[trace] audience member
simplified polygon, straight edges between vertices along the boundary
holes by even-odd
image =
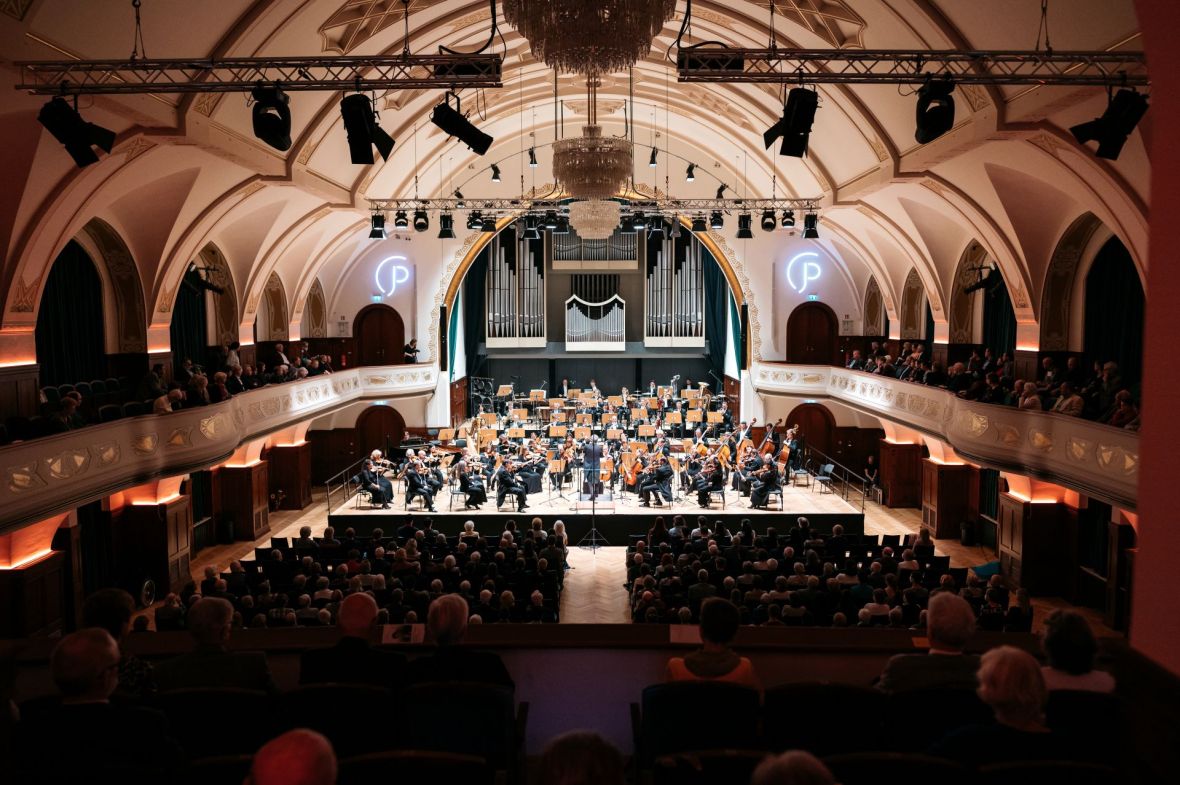
[[[570,731],[551,740],[543,750],[537,772],[537,782],[546,785],[621,785],[625,782],[623,758],[617,749],[599,734],[589,731]]]
[[[424,683],[453,681],[482,683],[514,687],[512,679],[499,656],[494,653],[475,651],[461,644],[468,626],[469,612],[467,601],[457,594],[445,594],[431,601],[427,617],[427,632],[437,648],[432,654],[418,658],[410,663],[407,673],[407,683]]]
[[[1041,642],[1048,664],[1041,668],[1047,690],[1073,690],[1109,693],[1115,690],[1115,680],[1109,673],[1094,669],[1094,661],[1097,650],[1097,643],[1089,625],[1083,616],[1075,611],[1060,609],[1054,611],[1045,619]]]
[[[122,589],[110,588],[99,590],[86,598],[82,610],[82,626],[89,628],[95,627],[106,630],[120,646],[130,630],[135,604],[131,595]],[[154,694],[156,689],[152,665],[132,654],[120,651],[117,692],[124,696],[142,700]]]
[[[674,657],[669,660],[666,673],[668,681],[689,681],[702,680],[730,682],[760,689],[760,683],[748,658],[739,656],[728,647],[735,636],[741,621],[738,609],[734,604],[722,598],[711,597],[701,603],[699,629],[702,642],[702,648],[683,657]]]
[[[930,648],[928,654],[898,654],[889,660],[877,683],[877,689],[892,693],[915,689],[939,688],[958,689],[975,689],[979,656],[964,654],[963,649],[975,630],[975,615],[969,604],[962,598],[946,591],[930,597],[926,618],[927,636]]]
[[[792,750],[778,755],[769,756],[762,761],[753,772],[750,785],[836,785],[836,780],[828,768],[822,762],[809,752],[801,750]]]
[[[265,655],[260,652],[230,652],[226,646],[231,634],[234,609],[229,601],[219,598],[203,598],[197,600],[187,613],[187,627],[196,644],[193,651],[162,662],[156,668],[157,683],[161,691],[195,687],[228,687],[274,692],[274,686]]]
[[[300,684],[337,682],[369,684],[375,686],[391,688],[400,683],[406,667],[404,655],[375,648],[369,644],[375,627],[379,606],[369,593],[357,593],[348,595],[340,604],[336,624],[341,636],[337,643],[329,648],[308,650],[301,655]]]
[[[248,778],[243,785],[335,785],[337,776],[337,760],[331,744],[326,738],[317,732],[305,729],[296,729],[285,733],[269,741],[255,753]]]

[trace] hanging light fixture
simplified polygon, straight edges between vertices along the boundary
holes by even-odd
[[[528,151],[529,160],[528,164],[530,168],[537,168],[539,165],[535,152],[535,148],[530,147]]]
[[[407,214],[404,210],[400,210],[395,213],[394,225],[396,229],[407,229],[409,226],[409,222]]]
[[[653,147],[650,155],[648,167],[652,168],[657,168],[658,164],[658,153],[657,148]]]
[[[487,215],[483,216],[480,231],[487,233],[494,233],[497,229],[497,222],[496,218],[492,213]]]
[[[762,230],[768,232],[772,231],[776,228],[777,224],[776,216],[774,210],[765,210],[761,218],[761,226]]]
[[[602,240],[608,239],[619,225],[620,219],[620,203],[610,200],[593,199],[574,202],[569,205],[569,223],[582,239]]]
[[[724,220],[721,211],[714,211],[710,217],[710,228],[715,231],[720,231],[724,226]]]
[[[704,215],[696,215],[692,220],[691,231],[695,233],[704,233],[708,231],[708,227]]]
[[[552,68],[565,73],[607,73],[626,69],[647,56],[652,46],[652,41],[675,12],[676,0],[565,0],[559,3],[530,0],[504,0],[504,18],[528,40],[532,54]]]
[[[743,213],[738,216],[738,230],[736,235],[738,239],[753,239],[752,226],[752,216],[748,213]]]
[[[456,236],[453,227],[453,216],[449,213],[442,213],[439,217],[439,230],[438,239],[455,239]]]
[[[501,173],[500,169],[497,164],[492,164],[491,167],[492,176],[491,177],[492,182],[497,183],[501,183]]]
[[[687,168],[686,173],[686,182],[690,182],[690,183],[695,181],[695,164],[690,163]]]
[[[807,212],[804,217],[804,226],[803,239],[819,239],[818,226],[818,214],[814,212]]]
[[[480,229],[483,221],[480,211],[472,211],[468,217],[466,225],[467,229],[472,230]]]
[[[383,213],[373,213],[371,216],[371,230],[369,236],[370,239],[386,239],[385,221],[385,217]]]
[[[425,209],[419,209],[414,212],[413,221],[413,226],[416,232],[424,232],[428,230],[429,226],[429,218]]]

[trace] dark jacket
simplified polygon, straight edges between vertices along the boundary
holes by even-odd
[[[886,692],[894,693],[918,689],[953,689],[974,690],[977,686],[977,675],[980,659],[977,655],[963,654],[956,655],[930,654],[900,654],[892,657],[888,662],[877,684],[877,688]]]
[[[385,651],[373,647],[365,640],[354,637],[342,637],[333,647],[305,651],[301,657],[300,684],[311,684],[331,682],[362,684],[390,688],[400,683],[406,668],[406,658],[399,653]]]
[[[160,691],[201,687],[234,688],[257,690],[274,693],[275,689],[264,652],[232,652],[220,647],[200,646],[192,652],[174,657],[156,665],[156,680]]]
[[[448,646],[437,649],[435,653],[412,661],[408,667],[407,684],[417,684],[435,682],[472,682],[515,687],[512,679],[499,656],[493,653],[477,651],[461,646]]]

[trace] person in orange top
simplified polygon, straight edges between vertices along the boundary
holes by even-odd
[[[728,647],[738,631],[740,620],[738,608],[730,601],[720,598],[709,598],[702,603],[699,614],[699,629],[703,644],[701,649],[685,656],[671,658],[667,664],[666,677],[668,681],[687,681],[704,680],[734,683],[760,690],[761,686],[750,660],[735,653]]]

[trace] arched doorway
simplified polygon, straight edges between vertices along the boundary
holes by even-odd
[[[106,377],[102,283],[95,265],[82,247],[76,241],[70,241],[54,261],[43,291],[35,332],[36,353],[42,386],[68,384]]]
[[[381,405],[374,405],[362,412],[356,423],[358,457],[367,455],[374,449],[381,449],[387,456],[400,445],[405,435],[405,424],[402,415],[392,407]]]
[[[402,364],[405,341],[405,328],[401,317],[396,310],[386,305],[376,304],[367,306],[357,313],[353,326],[353,332],[356,342],[357,365],[363,366]]]
[[[801,404],[792,410],[784,423],[785,427],[797,427],[804,440],[805,446],[821,452],[826,456],[834,456],[835,424],[834,417],[826,407],[818,404]],[[817,463],[822,462],[822,457],[817,455]]]
[[[838,359],[838,323],[835,313],[826,305],[816,302],[807,302],[797,307],[790,315],[787,326],[786,357],[788,363],[824,365],[836,364]]]
[[[1124,385],[1132,385],[1140,381],[1142,370],[1143,332],[1145,309],[1144,292],[1132,259],[1124,244],[1117,237],[1113,237],[1102,246],[1086,276],[1085,287],[1084,352],[1089,361],[1114,361],[1119,365]]]

